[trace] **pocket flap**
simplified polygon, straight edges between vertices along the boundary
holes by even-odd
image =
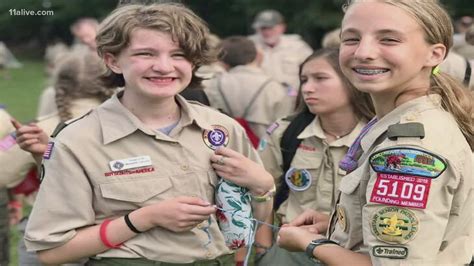
[[[119,182],[100,184],[100,189],[103,197],[105,198],[118,200],[132,202],[143,202],[167,190],[172,187],[171,179],[167,178],[157,178],[142,180],[130,180]]]

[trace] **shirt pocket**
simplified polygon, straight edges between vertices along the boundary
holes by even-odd
[[[205,189],[207,190],[203,193],[207,196],[207,199],[206,200],[211,203],[214,203],[214,196],[217,184],[221,178],[219,177],[213,169],[211,169],[207,171],[209,185],[211,189]]]
[[[318,177],[320,173],[323,162],[323,158],[321,154],[317,153],[307,153],[297,152],[293,160],[290,168],[283,177],[289,186],[290,192],[290,196],[300,204],[303,205],[316,201],[316,191],[318,183]],[[308,179],[309,184],[305,185],[306,179]]]
[[[103,203],[109,210],[114,212],[128,210],[133,210],[143,206],[152,204],[165,199],[172,197],[172,189],[173,185],[169,177],[165,177],[148,176],[138,179],[122,178],[124,179],[116,178],[113,182],[103,183],[99,185],[100,194],[103,199]]]

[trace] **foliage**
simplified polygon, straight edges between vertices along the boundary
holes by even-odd
[[[223,37],[231,35],[247,35],[253,32],[251,26],[254,16],[262,9],[272,8],[280,11],[286,18],[289,32],[301,34],[314,48],[319,47],[320,40],[325,32],[339,26],[343,13],[341,7],[346,0],[198,0],[174,0],[174,2],[181,2],[189,6],[205,19],[213,32]],[[72,42],[69,27],[76,19],[86,16],[101,19],[117,6],[118,0],[1,0],[0,5],[0,37],[11,45],[27,45],[42,48],[49,42],[60,39],[68,43]],[[465,15],[474,15],[474,0],[442,0],[453,17],[459,17]],[[54,16],[11,16],[9,9],[42,10],[54,10]],[[121,0],[127,2],[173,2],[173,0]]]

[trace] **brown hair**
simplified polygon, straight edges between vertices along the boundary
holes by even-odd
[[[445,73],[440,73],[435,75],[431,75],[431,87],[427,94],[437,94],[441,96],[441,104],[444,109],[453,115],[461,131],[465,137],[472,150],[474,150],[474,103],[473,94],[468,91],[461,83]],[[453,37],[453,28],[450,17],[437,0],[425,0],[421,1],[405,0],[377,0],[380,2],[386,3],[400,8],[412,16],[418,23],[424,31],[426,43],[432,44],[443,44],[446,48],[446,57],[453,44],[452,35]],[[344,7],[345,9],[358,0],[349,0]]]
[[[249,39],[243,36],[230,36],[221,41],[221,49],[220,60],[231,67],[234,67],[240,65],[245,65],[250,63],[254,61],[257,55],[257,50],[254,43]]]
[[[180,4],[164,3],[165,4],[141,5],[128,5],[122,6],[113,11],[101,24],[96,38],[98,54],[102,57],[107,53],[117,56],[124,49],[129,45],[131,32],[138,28],[151,29],[170,34],[173,40],[177,42],[187,58],[194,66],[192,79],[190,84],[192,87],[199,86],[202,80],[195,75],[195,70],[201,66],[209,64],[215,61],[217,57],[217,51],[212,48],[208,39],[209,33],[206,23],[189,9]],[[122,74],[116,74],[109,69],[104,75],[107,85],[113,87],[120,87],[125,85],[125,81]]]
[[[76,99],[85,98],[95,98],[102,102],[109,98],[114,93],[114,89],[106,88],[100,78],[100,73],[104,71],[105,67],[100,59],[95,54],[87,53],[73,53],[60,61],[55,77],[54,86],[56,94],[56,103],[61,121],[65,121],[71,119],[73,117],[70,111],[71,102]]]
[[[323,58],[330,64],[340,78],[342,83],[345,88],[349,93],[350,102],[356,115],[359,119],[370,120],[375,116],[374,107],[371,99],[369,94],[358,90],[354,87],[344,75],[341,70],[339,63],[339,49],[335,48],[323,48],[318,50],[304,60],[300,66],[299,71],[299,76],[301,77],[303,67],[307,63],[315,59]],[[309,111],[309,110],[303,99],[301,85],[300,81],[300,86],[297,98],[297,104],[296,108],[297,112]]]

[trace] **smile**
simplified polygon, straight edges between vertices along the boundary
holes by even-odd
[[[176,78],[170,77],[147,77],[149,78],[145,78],[153,82],[160,83],[166,83],[171,82]]]
[[[388,69],[376,69],[358,68],[353,68],[354,71],[359,74],[366,75],[374,75],[381,74],[385,73],[389,71]]]

